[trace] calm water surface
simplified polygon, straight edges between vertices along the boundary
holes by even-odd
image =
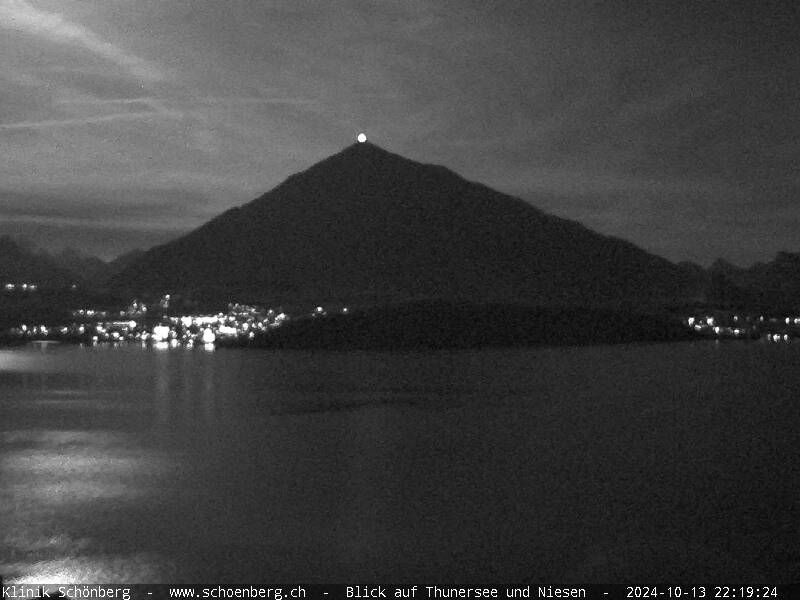
[[[651,581],[776,582],[800,580],[800,467],[797,459],[800,406],[800,345],[704,343],[425,353],[354,353],[175,350],[59,346],[0,349],[0,574],[20,582],[355,582],[602,582],[615,582],[650,576]]]

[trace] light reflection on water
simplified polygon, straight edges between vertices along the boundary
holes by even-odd
[[[13,580],[39,583],[198,581],[290,581],[342,581],[358,576],[373,580],[500,581],[611,581],[626,576],[700,575],[741,579],[799,575],[798,525],[790,510],[800,482],[792,469],[794,430],[800,411],[791,391],[800,387],[797,346],[778,348],[750,345],[681,344],[443,353],[300,353],[73,347],[0,351],[0,573]]]
[[[179,467],[180,455],[148,442],[152,404],[168,407],[175,383],[166,360],[156,360],[155,394],[149,392],[151,364],[137,365],[134,352],[72,347],[0,351],[0,449],[0,490],[2,525],[0,529],[0,572],[17,577],[18,582],[152,581],[162,577],[169,562],[160,552],[142,552],[124,542],[126,524],[113,522],[140,503],[152,502],[157,482],[170,479]]]
[[[156,555],[140,554],[122,556],[87,555],[64,559],[38,562],[32,565],[8,565],[10,569],[20,568],[25,570],[25,575],[13,578],[12,583],[21,584],[59,585],[64,584],[80,584],[90,582],[110,582],[155,581],[160,580],[165,570],[163,558]],[[69,555],[81,547],[71,543],[64,546],[64,551]]]
[[[0,349],[0,372],[12,372],[16,371],[30,373],[52,370],[52,366],[55,362],[56,358],[46,354],[42,349],[38,352],[31,351],[9,350]]]

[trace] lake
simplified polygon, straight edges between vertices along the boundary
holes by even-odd
[[[723,584],[800,580],[800,463],[797,459],[800,417],[800,344],[694,342],[690,343],[409,353],[154,349],[137,347],[30,346],[0,350],[0,575],[19,582],[228,582],[609,583],[625,581]]]

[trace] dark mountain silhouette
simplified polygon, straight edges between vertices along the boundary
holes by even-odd
[[[144,254],[144,250],[135,250],[120,256],[109,262],[74,248],[66,248],[56,251],[47,251],[38,247],[30,239],[1,236],[0,241],[0,282],[19,283],[27,282],[52,287],[57,287],[75,283],[86,289],[94,289],[104,286],[109,278],[140,258]]]
[[[71,247],[53,252],[49,252],[36,248],[32,244],[28,246],[37,254],[66,272],[70,273],[74,280],[81,283],[83,287],[90,289],[104,288],[111,277],[126,268],[144,255],[144,250],[136,249],[121,255],[110,261],[105,261],[96,256],[90,255]]]
[[[24,241],[18,241],[8,236],[0,236],[0,284],[13,283],[31,283],[46,287],[61,287],[70,285],[77,280],[75,274],[59,265],[52,257],[38,251],[28,243]]]
[[[690,292],[684,299],[687,306],[692,305],[702,304],[706,302],[708,298],[708,293],[710,286],[710,275],[708,270],[697,264],[689,261],[681,261],[677,266],[682,270],[683,274],[684,280],[688,282],[688,288]]]
[[[104,280],[108,279],[127,268],[142,258],[145,254],[145,250],[139,249],[134,249],[115,258],[106,264],[104,276]]]
[[[97,257],[86,254],[73,248],[66,248],[60,251],[52,253],[48,256],[61,268],[74,274],[79,280],[87,285],[94,285],[103,281],[108,277],[108,263]]]
[[[765,263],[756,263],[748,268],[738,267],[721,259],[714,262],[709,270],[712,284],[708,296],[717,303],[738,306],[746,306],[768,310],[786,311],[800,309],[800,253],[779,252],[773,261]]]
[[[53,255],[42,250],[26,239],[15,239],[8,236],[0,236],[0,345],[18,338],[7,335],[9,328],[27,324],[62,325],[72,320],[71,311],[77,308],[90,306],[102,310],[114,310],[122,306],[125,300],[112,294],[99,292],[94,285],[106,277],[108,265],[100,259],[88,256],[76,250],[68,249]],[[35,289],[30,287],[23,288],[20,284],[35,284]],[[9,290],[6,284],[12,284]]]
[[[622,240],[595,233],[578,223],[546,214],[527,203],[465,179],[443,167],[417,163],[370,144],[355,144],[291,177],[256,200],[226,212],[183,237],[150,250],[111,279],[112,288],[134,294],[186,293],[197,297],[290,303],[334,301],[367,304],[432,299],[547,305],[639,305],[672,302],[692,295],[693,273]]]
[[[4,343],[3,332],[9,328],[27,322],[43,323],[50,324],[55,321],[63,320],[67,315],[65,299],[72,300],[77,296],[71,285],[77,281],[74,274],[62,268],[48,255],[41,252],[26,240],[18,241],[7,236],[0,236],[0,344]],[[35,291],[29,287],[22,289],[21,284],[36,285]],[[13,284],[13,289],[6,289],[7,284]]]

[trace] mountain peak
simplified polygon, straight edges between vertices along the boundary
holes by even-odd
[[[417,162],[386,150],[371,142],[358,142],[296,174],[257,199],[221,215],[178,240],[151,250],[116,276],[113,282],[122,289],[159,293],[185,292],[280,303],[340,301],[349,303],[378,304],[416,299],[448,299],[557,305],[583,303],[644,302],[672,296],[683,287],[683,270],[626,242],[595,233],[577,223],[547,215],[526,202],[465,179],[445,167]]]
[[[289,177],[283,183],[260,198],[256,202],[268,197],[273,197],[277,189],[292,190],[296,193],[307,194],[312,193],[319,198],[327,195],[333,204],[347,203],[356,198],[369,198],[373,201],[391,199],[398,200],[397,194],[398,188],[405,188],[405,200],[427,196],[434,190],[450,190],[445,196],[452,197],[455,189],[468,183],[452,171],[442,166],[417,162],[389,151],[371,142],[358,142],[347,146],[340,151]],[[320,195],[324,189],[326,194]]]
[[[358,142],[348,145],[339,152],[321,161],[316,165],[320,165],[345,161],[352,161],[369,162],[393,160],[401,161],[407,163],[414,163],[414,162],[399,155],[391,152],[371,142],[368,141],[364,142]]]

